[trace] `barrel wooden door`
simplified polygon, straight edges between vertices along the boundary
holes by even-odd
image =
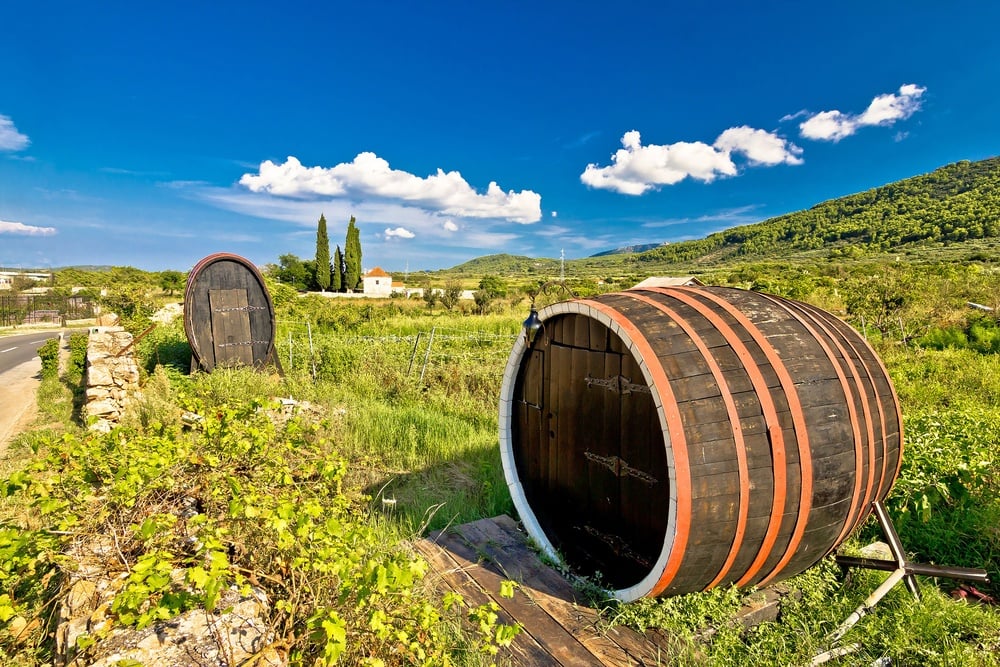
[[[250,310],[246,289],[209,289],[209,302],[211,310],[211,325],[214,357],[216,366],[253,365],[252,342],[250,323]]]
[[[532,352],[517,392],[515,437],[520,443],[518,466],[529,502],[542,508],[543,527],[573,569],[600,573],[605,584],[623,588],[639,581],[652,566],[661,547],[665,513],[669,484],[655,475],[666,467],[659,435],[658,419],[651,393],[634,358],[624,353],[620,338],[583,317],[571,315],[554,320],[546,337]]]
[[[192,369],[200,368],[209,372],[218,367],[242,365],[257,368],[273,366],[280,372],[280,366],[274,351],[275,321],[272,301],[263,279],[252,263],[242,257],[226,253],[207,256],[193,268],[189,275],[185,291],[184,310],[184,325],[192,351]]]

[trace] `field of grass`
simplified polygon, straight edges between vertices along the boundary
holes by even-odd
[[[429,309],[422,303],[394,301],[363,303],[279,298],[277,344],[284,378],[234,369],[187,376],[190,355],[181,324],[158,328],[141,343],[145,394],[120,429],[105,437],[89,434],[72,420],[72,398],[65,383],[46,381],[47,424],[60,419],[65,426],[26,434],[15,444],[0,491],[0,650],[0,665],[42,665],[51,662],[52,601],[59,595],[60,554],[70,536],[116,532],[130,558],[144,555],[179,571],[189,585],[183,596],[149,579],[132,579],[114,610],[114,623],[138,626],[195,606],[211,606],[220,586],[248,586],[251,579],[266,588],[274,607],[273,626],[295,664],[484,664],[497,659],[512,630],[497,625],[490,612],[429,590],[422,584],[424,569],[406,542],[430,529],[514,511],[503,478],[497,444],[497,403],[504,365],[526,311],[526,301],[485,316]],[[902,474],[887,502],[904,544],[917,561],[986,568],[995,583],[1000,573],[1000,356],[967,349],[924,349],[876,336],[875,344],[890,370],[902,402],[907,444]],[[728,589],[621,605],[602,599],[597,586],[586,587],[608,622],[665,629],[676,638],[679,655],[666,664],[753,665],[805,664],[826,647],[825,638],[878,584],[885,575],[858,571],[846,582],[831,559],[788,582],[802,597],[787,606],[780,620],[747,631],[726,622],[748,592]],[[916,603],[900,585],[844,640],[860,647],[834,664],[962,665],[1000,665],[1000,609],[952,599],[955,582],[922,580],[923,600]],[[832,309],[847,308],[837,285],[814,273],[791,275],[756,271],[751,281],[768,275],[774,289]],[[175,489],[199,489],[204,518],[194,529],[200,547],[193,552],[177,548],[179,526],[159,507]],[[873,522],[844,544],[850,552],[881,536]],[[300,414],[290,418],[275,398],[294,398]],[[195,426],[181,418],[185,412],[202,416]],[[709,626],[715,629],[709,642],[697,638]],[[727,275],[736,283],[749,276],[734,270]],[[228,565],[211,558],[216,552],[229,554]],[[996,583],[983,591],[1000,598]]]

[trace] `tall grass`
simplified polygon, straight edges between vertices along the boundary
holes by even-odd
[[[504,367],[524,313],[511,312],[493,316],[465,316],[409,307],[363,305],[352,315],[339,303],[331,313],[308,311],[310,325],[288,313],[280,314],[277,341],[285,377],[227,370],[187,377],[175,369],[155,371],[147,384],[157,388],[143,421],[148,426],[163,412],[184,406],[185,396],[196,396],[202,405],[264,400],[272,396],[290,396],[316,405],[318,427],[348,467],[346,482],[368,497],[371,525],[389,545],[429,529],[514,511],[503,479],[497,443],[497,398]],[[880,352],[894,379],[903,407],[908,440],[903,473],[888,501],[906,549],[918,560],[986,568],[1000,580],[1000,466],[1000,358],[966,349],[922,350],[887,344]],[[781,620],[749,631],[726,622],[733,610],[746,601],[747,592],[723,589],[665,600],[646,600],[626,605],[605,603],[608,621],[663,628],[675,638],[677,654],[671,664],[802,664],[825,647],[825,638],[878,584],[885,575],[860,571],[845,582],[830,559],[787,582],[801,597],[785,606]],[[951,583],[922,580],[924,600],[917,604],[900,586],[850,636],[863,647],[839,664],[869,664],[888,655],[897,664],[942,665],[996,665],[1000,644],[1000,613],[949,599]],[[164,330],[159,341],[176,358],[184,355],[177,331]],[[871,523],[844,545],[850,551],[881,535]],[[716,628],[709,644],[697,637],[708,626]]]

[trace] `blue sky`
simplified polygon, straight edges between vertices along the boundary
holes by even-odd
[[[979,160],[1000,153],[1000,2],[737,3],[733,2],[283,2],[69,2],[7,3],[0,11],[0,266],[130,265],[149,270],[187,269],[207,254],[225,250],[265,265],[287,252],[313,257],[317,218],[325,213],[332,244],[342,244],[348,218],[358,218],[366,269],[379,265],[390,271],[442,268],[495,252],[574,258],[629,244],[684,240],[796,210],[965,159]]]

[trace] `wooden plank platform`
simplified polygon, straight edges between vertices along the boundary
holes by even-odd
[[[579,602],[571,584],[561,575],[541,561],[513,520],[504,515],[436,532],[415,544],[416,548],[430,563],[442,586],[460,593],[472,604],[483,604],[493,599],[501,608],[501,620],[506,623],[519,622],[523,627],[509,649],[509,663],[513,665],[536,666],[631,666],[668,664],[658,647],[643,636],[627,628],[601,626],[598,612]],[[518,582],[513,599],[499,596],[500,583],[508,579]]]
[[[473,606],[495,601],[500,607],[501,622],[520,623],[523,628],[505,654],[498,656],[500,663],[521,666],[592,666],[634,667],[672,664],[672,637],[657,629],[642,634],[628,628],[608,625],[595,610],[581,602],[571,583],[555,570],[542,562],[514,520],[504,514],[436,532],[415,543],[415,548],[429,563],[440,587],[461,593]],[[733,618],[733,622],[750,626],[777,618],[781,599],[788,593],[781,589],[766,589],[757,594],[752,602]],[[500,597],[500,583],[508,579],[519,583],[512,598]],[[706,638],[712,634],[713,629],[706,629]]]

